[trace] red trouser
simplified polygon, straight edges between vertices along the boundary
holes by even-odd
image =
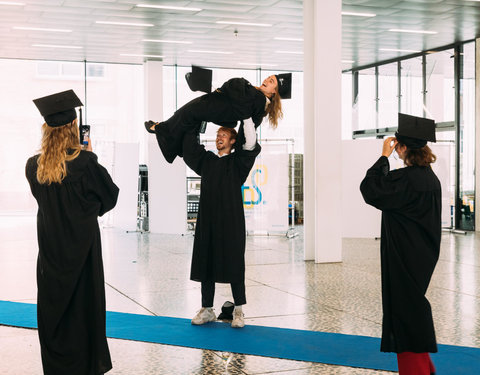
[[[403,352],[401,353],[397,353],[397,357],[399,373],[401,375],[430,375],[435,374],[435,368],[428,352],[423,353]]]

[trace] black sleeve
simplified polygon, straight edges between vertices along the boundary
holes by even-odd
[[[408,180],[402,170],[398,170],[393,173],[389,172],[389,162],[387,157],[381,156],[377,161],[367,172],[365,177],[361,183],[360,190],[366,203],[373,206],[382,211],[386,211],[399,208],[405,205],[408,199],[407,188]]]
[[[116,186],[108,172],[103,166],[98,163],[96,154],[92,154],[87,164],[86,174],[85,174],[88,198],[94,197],[94,199],[100,203],[99,216],[103,216],[107,212],[114,208],[116,204],[119,192],[119,188]]]
[[[199,143],[198,138],[198,133],[195,131],[190,131],[184,134],[183,141],[183,158],[187,166],[200,176],[201,176],[201,172],[203,163],[209,152],[205,150],[205,147]]]
[[[27,162],[25,168],[25,175],[29,184],[32,195],[34,195],[34,184],[36,180],[37,161],[37,157],[32,157],[27,160]]]
[[[266,98],[264,94],[259,91],[260,90],[255,89],[255,94],[254,92],[255,98],[253,106],[253,112],[251,117],[253,122],[254,122],[256,129],[261,124],[266,114],[265,112]]]
[[[238,178],[241,184],[243,184],[247,178],[252,168],[255,163],[256,158],[261,151],[261,147],[257,142],[255,146],[254,150],[250,151],[244,150],[241,147],[237,148],[234,154],[234,159]]]

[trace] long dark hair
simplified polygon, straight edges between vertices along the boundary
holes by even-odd
[[[404,157],[404,164],[407,166],[429,166],[436,161],[437,158],[435,154],[434,155],[432,151],[427,145],[423,147],[418,149],[411,149],[407,147]],[[400,147],[405,145],[399,142]]]

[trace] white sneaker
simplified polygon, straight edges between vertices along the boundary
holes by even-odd
[[[242,328],[245,326],[244,319],[244,315],[241,309],[239,309],[235,308],[233,314],[233,319],[231,325],[231,327],[236,328]]]
[[[191,323],[195,325],[201,325],[206,323],[211,322],[216,320],[216,316],[213,310],[214,309],[210,307],[204,308],[206,307],[202,307],[197,313],[193,319],[192,319]]]

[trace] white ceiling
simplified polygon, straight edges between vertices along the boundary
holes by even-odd
[[[303,0],[206,0],[202,1],[122,0],[0,0],[0,58],[13,58],[130,63],[142,63],[145,57],[121,56],[125,54],[163,56],[164,64],[192,65],[231,68],[256,68],[261,66],[269,70],[303,70],[302,41],[278,41],[274,37],[303,38]],[[373,17],[342,16],[343,39],[342,59],[355,61],[342,66],[347,69],[410,54],[412,52],[387,52],[379,49],[427,50],[474,38],[480,33],[480,2],[471,0],[343,0],[343,11],[377,14]],[[198,8],[202,10],[187,11],[141,8],[140,3]],[[436,34],[410,34],[387,31],[392,28],[436,31]],[[216,21],[229,21],[272,24],[268,27],[220,24]],[[106,21],[150,24],[154,26],[133,26],[100,24]],[[30,27],[71,30],[66,32],[24,30],[17,28]],[[144,41],[148,39],[190,42],[190,44],[160,43]],[[213,51],[230,53],[220,54],[191,51]],[[25,5],[6,5],[10,2]],[[49,47],[53,46],[77,47],[73,48]]]

